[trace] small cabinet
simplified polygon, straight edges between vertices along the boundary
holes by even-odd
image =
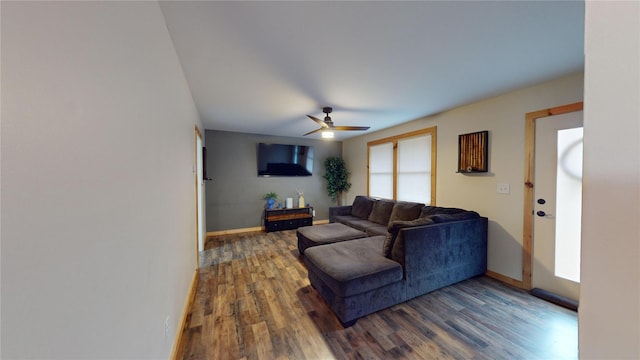
[[[272,209],[265,209],[264,214],[264,223],[266,232],[295,229],[302,226],[308,226],[312,225],[313,215],[313,207],[304,207],[302,208]]]

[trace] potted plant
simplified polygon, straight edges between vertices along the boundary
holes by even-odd
[[[348,181],[348,177],[350,174],[347,169],[345,161],[339,157],[329,157],[324,161],[326,173],[323,177],[327,180],[327,190],[330,197],[335,201],[337,200],[337,205],[340,206],[342,201],[342,193],[350,189],[351,185]]]
[[[274,205],[278,196],[277,193],[273,192],[267,192],[263,197],[264,200],[267,200],[267,208],[269,209],[273,209],[274,207]]]

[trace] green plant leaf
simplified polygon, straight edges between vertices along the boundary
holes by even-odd
[[[349,190],[352,184],[347,181],[350,174],[346,167],[345,161],[339,157],[328,157],[324,163],[326,171],[324,177],[327,181],[327,190],[329,195],[334,201],[340,198],[341,193]]]
[[[267,199],[273,198],[274,200],[277,199],[278,196],[277,193],[273,192],[267,192],[263,197],[264,200],[269,200]]]

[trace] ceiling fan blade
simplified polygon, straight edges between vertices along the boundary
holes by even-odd
[[[327,124],[322,120],[310,115],[307,115],[308,117],[317,123],[323,128],[329,128],[329,125]]]
[[[321,131],[325,129],[326,128],[320,128],[315,130],[314,130],[304,134],[302,135],[305,136]]]
[[[362,131],[367,130],[371,127],[365,126],[336,126],[335,125],[334,130],[338,130],[357,131]]]

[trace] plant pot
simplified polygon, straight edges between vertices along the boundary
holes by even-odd
[[[273,209],[274,207],[275,201],[276,203],[275,199],[271,198],[267,200],[267,203],[268,209]]]

